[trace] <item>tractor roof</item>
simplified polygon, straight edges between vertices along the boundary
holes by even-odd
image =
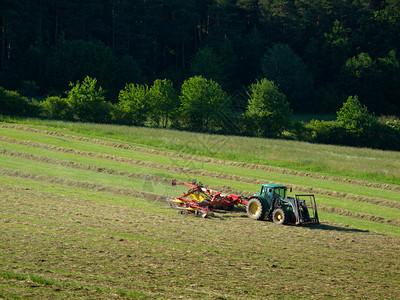
[[[287,187],[282,185],[277,184],[265,183],[267,184],[263,184],[261,185],[269,187],[272,188],[282,188],[287,189]]]

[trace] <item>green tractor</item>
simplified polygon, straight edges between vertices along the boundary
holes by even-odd
[[[275,184],[262,184],[259,194],[256,194],[248,200],[246,208],[248,216],[253,219],[257,220],[261,220],[265,218],[271,220],[277,224],[293,224],[297,225],[304,224],[319,224],[316,204],[314,195],[296,195],[294,197],[287,197],[287,192],[288,188],[286,186]]]

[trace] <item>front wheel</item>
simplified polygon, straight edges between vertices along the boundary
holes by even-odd
[[[288,217],[285,211],[279,208],[274,210],[272,215],[273,221],[274,223],[279,225],[284,224],[288,223],[287,222]]]
[[[257,220],[261,220],[264,219],[266,211],[266,208],[264,203],[261,199],[257,198],[253,198],[248,202],[246,210],[248,215],[251,219]]]

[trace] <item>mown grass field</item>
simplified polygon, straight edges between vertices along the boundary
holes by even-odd
[[[0,124],[0,299],[60,299],[71,298],[108,299],[112,298],[143,299],[199,298],[206,299],[330,299],[342,298],[399,299],[400,292],[400,153],[394,152],[308,144],[289,141],[210,135],[142,128],[55,122],[9,120]],[[177,196],[185,190],[182,186],[172,187],[171,180],[190,181],[194,178],[215,189],[247,195],[257,192],[261,183],[274,182],[291,186],[294,193],[315,193],[321,224],[317,226],[279,226],[266,221],[259,222],[248,219],[242,206],[231,212],[217,211],[210,218],[204,219],[189,215],[181,215],[166,206],[166,199]]]

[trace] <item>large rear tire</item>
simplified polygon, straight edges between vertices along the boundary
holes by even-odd
[[[286,224],[287,224],[288,220],[288,217],[285,211],[280,208],[278,208],[274,210],[272,215],[273,221],[274,223],[279,225]]]
[[[264,219],[266,212],[266,207],[262,199],[258,198],[251,198],[247,205],[247,206],[246,210],[249,217],[250,218],[256,220],[260,220]]]

